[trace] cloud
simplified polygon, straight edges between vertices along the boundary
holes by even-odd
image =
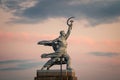
[[[108,52],[90,52],[92,53],[88,53],[93,55],[96,56],[104,56],[109,57],[120,56],[120,53],[116,53]]]
[[[0,67],[0,71],[7,71],[20,70],[24,70],[34,68],[42,65],[44,63],[38,62],[32,62],[28,63],[24,63],[17,65],[13,67],[1,68]]]
[[[11,63],[9,64],[14,63],[21,63],[31,61],[29,60],[3,60],[5,61],[0,61],[0,65],[3,64],[8,64]]]
[[[13,68],[4,68],[0,69],[0,71],[8,71],[19,70],[24,70],[24,68],[15,67]]]
[[[11,65],[15,64],[15,66],[10,66],[8,65],[7,67],[5,66],[4,68],[0,68],[0,71],[7,71],[20,70],[24,70],[37,67],[38,66],[44,65],[42,64],[45,62],[40,62],[32,60],[7,60],[3,61],[0,61],[0,65],[4,65],[3,66],[7,64],[11,64],[13,64]]]
[[[0,0],[1,7],[6,10],[8,11],[12,11],[13,12],[19,10],[23,10],[30,7],[34,6],[34,4],[38,1],[32,0]]]
[[[87,0],[88,1],[80,0],[62,0],[37,0],[37,2],[35,2],[32,0],[26,0],[26,2],[23,1],[25,0],[18,1],[20,0],[10,0],[12,1],[5,0],[7,1],[1,4],[5,5],[3,6],[10,10],[15,10],[13,14],[16,16],[20,17],[19,19],[15,18],[11,19],[14,21],[12,22],[27,23],[31,23],[31,22],[35,23],[48,18],[59,17],[66,17],[75,16],[76,18],[83,19],[83,18],[88,20],[90,23],[91,24],[96,25],[96,24],[112,22],[116,20],[118,20],[118,18],[120,15],[120,1],[118,0]],[[24,6],[22,5],[27,4],[31,6]]]

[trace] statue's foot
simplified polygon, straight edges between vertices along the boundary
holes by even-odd
[[[44,70],[44,66],[43,68],[40,69],[43,70]]]

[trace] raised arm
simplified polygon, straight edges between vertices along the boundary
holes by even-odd
[[[70,19],[75,17],[71,17],[67,20],[68,30],[65,36],[66,40],[69,36],[70,34],[71,33],[73,20]]]

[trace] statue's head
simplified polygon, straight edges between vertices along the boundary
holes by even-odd
[[[60,35],[63,36],[65,36],[65,31],[63,29],[61,32],[60,30]]]

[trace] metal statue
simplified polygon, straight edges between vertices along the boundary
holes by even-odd
[[[39,45],[50,46],[53,48],[54,52],[52,53],[45,53],[41,55],[41,58],[49,58],[51,59],[46,62],[48,63],[45,63],[43,67],[42,66],[41,70],[44,70],[46,67],[48,71],[49,69],[49,68],[53,66],[54,65],[60,65],[60,60],[61,56],[63,59],[62,64],[67,64],[67,70],[71,70],[72,69],[71,66],[71,61],[70,57],[67,53],[67,40],[71,32],[73,23],[73,20],[70,20],[75,17],[70,17],[67,21],[68,29],[66,33],[64,33],[66,32],[62,30],[61,32],[60,30],[60,34],[59,37],[53,40],[45,41],[47,40],[45,40],[38,42]]]

